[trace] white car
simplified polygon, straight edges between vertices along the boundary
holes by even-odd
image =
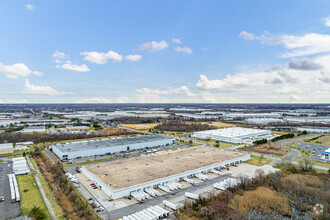
[[[0,198],[0,202],[3,202],[4,201],[4,197],[2,195]]]

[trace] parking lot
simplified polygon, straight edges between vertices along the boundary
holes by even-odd
[[[12,203],[11,201],[10,188],[9,184],[8,175],[6,174],[11,174],[13,173],[12,168],[12,162],[9,160],[5,160],[2,162],[0,162],[0,196],[4,196],[4,201],[0,203],[0,219],[7,219],[15,217],[17,217],[21,214],[20,203],[18,202]]]
[[[300,143],[295,146],[296,147],[305,150],[309,151],[314,154],[308,158],[318,160],[322,160],[321,158],[323,155],[325,150],[329,148],[329,146],[316,144],[306,143]]]

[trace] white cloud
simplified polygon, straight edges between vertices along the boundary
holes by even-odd
[[[13,103],[31,103],[29,100],[25,99],[8,99],[4,100],[0,100],[0,103],[4,104]]]
[[[41,95],[54,96],[60,96],[70,94],[74,94],[71,92],[62,92],[52,88],[53,87],[48,86],[44,86],[34,85],[29,83],[28,79],[25,79],[25,83],[24,87],[22,91],[22,93],[27,94]]]
[[[69,57],[63,52],[61,52],[57,50],[52,54],[52,57],[58,60],[66,59]]]
[[[257,35],[243,31],[239,36],[246,40],[259,40],[263,44],[267,44],[271,45],[278,44],[282,44],[284,48],[288,50],[280,56],[283,58],[295,57],[312,55],[317,54],[330,52],[330,35],[326,34],[310,33],[302,35],[286,35],[272,36],[267,32],[261,35]]]
[[[192,52],[192,49],[186,46],[184,47],[177,47],[176,46],[175,51],[179,53],[183,53],[184,55],[189,54],[193,53]]]
[[[79,54],[86,56],[84,58],[84,59],[91,62],[99,64],[104,64],[108,62],[108,60],[111,60],[115,62],[121,62],[123,58],[124,57],[116,52],[112,51],[108,51],[107,53],[99,52],[83,52]]]
[[[126,96],[121,96],[115,100],[117,101],[115,102],[120,103],[128,103],[130,100],[130,98]]]
[[[75,102],[78,103],[110,103],[112,102],[108,99],[103,97],[90,97],[92,98],[87,98],[81,99]]]
[[[242,31],[239,35],[239,37],[245,40],[254,40],[255,39],[254,34],[246,32],[247,31]]]
[[[176,38],[173,38],[172,41],[174,43],[181,44],[181,43],[180,39]]]
[[[248,85],[249,81],[246,77],[242,76],[234,75],[227,75],[224,79],[218,80],[220,79],[210,80],[204,75],[200,75],[200,80],[196,83],[197,88],[208,91],[215,90],[221,91],[234,89],[236,88],[240,88]]]
[[[34,10],[35,8],[35,6],[31,4],[27,4],[25,5],[28,10]]]
[[[33,71],[29,69],[26,65],[22,63],[18,63],[11,65],[6,65],[2,63],[0,63],[0,73],[6,74],[4,75],[8,78],[10,78],[15,79],[19,77],[26,77],[32,74],[34,75],[41,76],[43,75],[43,73],[38,71]]]
[[[330,17],[328,17],[321,20],[323,21],[325,26],[330,27]]]
[[[284,47],[291,51],[282,54],[283,59],[284,58],[302,56],[312,55],[321,53],[330,52],[330,35],[324,34],[311,33],[300,36],[298,34],[297,36],[291,35],[286,35],[282,37]]]
[[[60,65],[55,66],[58,68],[60,68],[70,70],[81,72],[89,72],[90,70],[87,65],[83,64],[81,65],[77,65],[73,64],[70,62],[68,63],[66,63],[60,66]]]
[[[276,93],[283,94],[290,94],[295,95],[293,94],[301,93],[301,88],[298,88],[290,86],[289,87],[285,87],[274,90]]]
[[[142,58],[142,56],[140,55],[127,55],[125,58],[127,61],[136,62],[140,61]]]
[[[149,50],[147,51],[153,52],[157,51],[162,50],[168,47],[169,45],[164,40],[159,42],[155,41],[147,42],[141,45],[140,48],[140,49],[145,50]]]

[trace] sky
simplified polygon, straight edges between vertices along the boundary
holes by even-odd
[[[235,0],[231,1],[217,0],[151,0],[147,1],[75,0],[2,0],[0,4],[0,103],[330,103],[330,1],[324,0],[248,0]]]

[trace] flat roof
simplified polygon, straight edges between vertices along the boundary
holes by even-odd
[[[113,147],[116,146],[134,144],[154,141],[165,140],[175,139],[173,138],[160,135],[141,135],[139,136],[131,136],[120,138],[103,139],[86,141],[73,142],[69,143],[61,144],[57,144],[55,145],[60,151],[64,153],[69,152],[78,151],[97,148]]]
[[[267,130],[256,129],[237,127],[229,127],[227,128],[218,129],[212,130],[208,130],[204,131],[196,132],[198,134],[202,134],[220,136],[224,137],[233,138],[248,135],[252,135],[261,133],[266,132],[270,132]]]
[[[91,173],[101,180],[108,186],[113,189],[119,189],[128,187],[158,179],[196,169],[218,163],[246,155],[245,153],[220,149],[218,148],[207,146],[199,146],[195,147],[190,147],[177,150],[165,151],[135,157],[83,166]]]

